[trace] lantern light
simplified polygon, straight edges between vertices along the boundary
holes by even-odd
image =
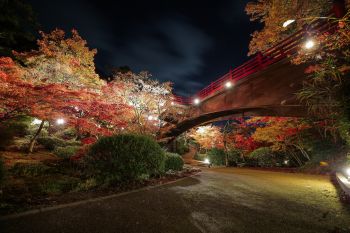
[[[58,125],[62,125],[65,124],[65,120],[62,118],[60,118],[56,120],[56,122]]]
[[[229,89],[230,88],[232,87],[232,82],[231,81],[227,81],[225,84],[225,87]]]
[[[290,19],[288,20],[283,23],[283,27],[285,28],[291,24],[295,22],[295,19]]]
[[[200,103],[200,99],[199,98],[195,98],[194,100],[194,104],[197,105]]]
[[[34,118],[34,119],[31,124],[33,125],[37,125],[41,124],[42,121],[40,119]]]
[[[305,46],[306,49],[311,49],[315,46],[315,42],[314,41],[310,39],[311,40],[306,41]]]

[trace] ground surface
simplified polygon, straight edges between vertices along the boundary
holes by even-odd
[[[99,232],[124,232],[216,232],[256,232],[260,233],[269,232],[287,233],[308,232],[350,232],[350,211],[341,204],[338,198],[336,190],[330,182],[328,176],[320,176],[259,171],[246,169],[224,168],[206,169],[200,174],[194,177],[185,179],[176,183],[145,191],[138,192],[107,200],[54,210],[32,215],[0,221],[0,228],[2,233],[33,232],[37,233],[46,232],[72,232],[77,233]]]

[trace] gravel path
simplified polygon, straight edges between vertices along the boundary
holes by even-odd
[[[203,232],[274,233],[341,232],[350,233],[350,210],[340,203],[336,190],[327,176],[321,176],[272,172],[233,168],[216,168],[214,169],[206,169],[199,175],[168,185],[102,201],[79,205],[1,221],[0,226],[1,233],[15,233],[24,232],[29,233],[60,232],[85,233],[94,232],[98,233],[111,232],[115,233],[134,232],[140,233]]]

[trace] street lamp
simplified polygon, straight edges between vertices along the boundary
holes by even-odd
[[[225,84],[225,87],[228,89],[232,87],[232,82],[231,81],[227,81]]]
[[[283,27],[285,28],[291,24],[295,22],[295,19],[290,19],[288,20],[283,23]]]
[[[197,105],[200,103],[200,99],[199,98],[195,98],[194,100],[194,104]]]
[[[315,46],[315,42],[311,39],[310,38],[307,42],[306,40],[304,47],[307,49],[311,49]]]

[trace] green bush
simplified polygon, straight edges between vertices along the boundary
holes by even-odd
[[[96,187],[98,184],[95,178],[91,178],[87,179],[78,183],[77,187],[74,189],[77,191],[87,191]]]
[[[81,179],[73,177],[67,176],[63,176],[59,177],[52,177],[42,182],[40,185],[41,192],[48,194],[58,194],[68,192],[76,189],[79,184],[80,180]]]
[[[49,137],[41,137],[37,139],[38,143],[42,145],[48,150],[52,151],[57,147],[75,146],[79,146],[80,144],[80,142],[76,141],[70,141],[61,139],[56,137],[52,137],[48,136]]]
[[[3,160],[0,158],[0,187],[1,187],[4,181],[5,175],[5,169]]]
[[[269,167],[274,166],[276,165],[276,161],[273,153],[269,147],[260,147],[249,154],[249,158],[255,160],[256,164],[257,165],[263,167]]]
[[[227,154],[228,160],[228,165],[231,166],[235,166],[240,162],[241,158],[242,151],[238,149],[234,148],[229,150],[228,150]]]
[[[80,148],[79,146],[73,146],[59,147],[59,146],[54,149],[54,154],[61,158],[65,159],[69,159],[71,156],[75,155]]]
[[[208,158],[211,164],[220,166],[221,165],[225,165],[225,155],[226,157],[224,150],[216,148],[212,148],[214,149],[210,149],[207,154],[208,156]]]
[[[196,153],[194,157],[195,160],[203,161],[207,158],[207,154],[204,154]]]
[[[3,149],[12,144],[13,144],[15,136],[25,136],[28,126],[27,121],[26,123],[26,118],[19,118],[14,120],[4,122],[0,127],[0,149]]]
[[[10,171],[12,175],[24,177],[28,177],[29,176],[33,177],[42,175],[47,174],[50,167],[47,166],[42,164],[23,164],[17,163],[8,171]]]
[[[171,170],[180,171],[183,169],[184,162],[182,158],[179,154],[166,152],[165,169],[165,171]]]
[[[182,155],[188,152],[189,152],[189,148],[188,144],[186,144],[185,140],[182,138],[178,139],[176,141],[176,152],[177,154]]]
[[[121,135],[117,135],[110,137],[104,137],[100,139],[94,144],[91,147],[85,159],[87,167],[87,174],[93,176],[103,179],[106,184],[118,181],[136,180],[159,174],[164,172],[165,153],[161,148],[158,143],[149,137],[145,136],[129,134],[123,134]]]

